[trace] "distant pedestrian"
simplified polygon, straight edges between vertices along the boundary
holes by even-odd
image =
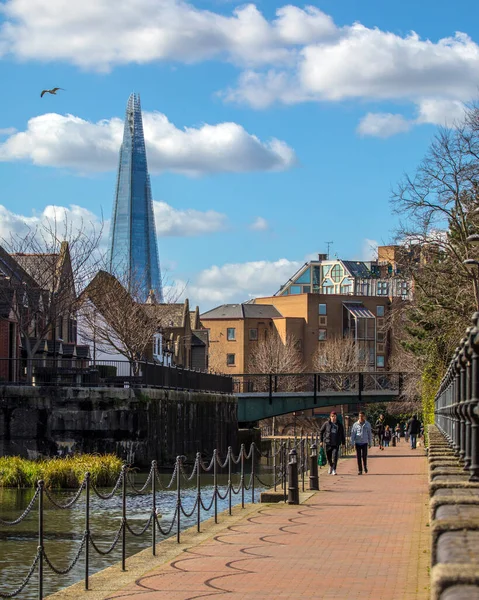
[[[395,433],[397,440],[398,444],[400,442],[401,432],[401,426],[398,422],[395,428]]]
[[[331,411],[329,420],[324,423],[320,431],[320,444],[325,446],[327,459],[329,464],[329,474],[333,475],[337,475],[337,466],[339,450],[340,445],[345,445],[345,439],[344,428],[341,422],[338,421],[336,411]]]
[[[371,447],[372,443],[372,433],[370,424],[366,419],[365,414],[362,410],[358,416],[358,421],[353,424],[351,431],[351,444],[355,446],[358,466],[358,475],[362,475],[364,469],[365,473],[368,473],[367,463],[368,447]]]
[[[407,428],[410,440],[411,449],[416,449],[417,441],[417,437],[420,432],[421,427],[420,423],[415,414],[409,421]]]
[[[378,437],[379,441],[379,446],[380,450],[384,450],[384,434],[385,428],[384,417],[381,413],[375,424],[376,433]]]
[[[390,429],[389,425],[386,425],[385,428],[383,435],[383,443],[384,447],[389,447],[390,442],[392,438],[392,432]]]

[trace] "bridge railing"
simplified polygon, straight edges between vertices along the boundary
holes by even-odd
[[[247,374],[235,375],[233,379],[233,389],[235,393],[266,393],[270,395],[283,392],[304,392],[316,394],[323,393],[350,392],[359,395],[363,392],[382,392],[389,391],[401,393],[403,374],[395,372],[343,372],[339,373],[329,372],[319,372],[317,373],[289,373]]]
[[[435,424],[447,439],[455,454],[463,464],[465,471],[469,473],[471,481],[479,481],[479,313],[475,313],[472,320],[473,326],[468,328],[465,336],[457,347],[435,398]]]
[[[105,360],[94,360],[75,357],[70,359],[59,356],[42,358],[0,359],[0,385],[62,386],[71,387],[150,387],[206,391],[231,394],[233,390],[232,379],[229,375],[224,375],[173,366],[167,366],[149,361]]]

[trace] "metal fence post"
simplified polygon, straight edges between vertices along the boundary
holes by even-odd
[[[218,496],[217,473],[217,449],[214,449],[213,453],[214,463],[214,469],[213,473],[214,477],[214,517],[215,523],[218,523],[218,515],[217,502]]]
[[[39,600],[43,600],[43,574],[44,530],[44,480],[38,480],[39,496],[39,507],[38,536],[38,550],[39,554],[38,571],[38,596]]]
[[[244,444],[241,444],[240,453],[241,451],[241,498],[242,508],[244,508],[245,504],[245,500],[244,473]]]
[[[197,452],[196,456],[197,466],[197,532],[200,532],[201,514],[201,453]]]
[[[318,456],[317,445],[313,443],[311,447],[310,475],[309,477],[310,481],[309,490],[319,490],[318,461],[317,463]]]
[[[85,488],[86,492],[85,507],[85,590],[89,590],[89,553],[90,531],[90,472],[85,473]]]
[[[251,446],[251,462],[252,460],[251,469],[251,501],[254,505],[255,501],[254,497],[255,485],[255,446],[254,441]]]
[[[123,465],[122,470],[122,560],[121,558],[122,566],[122,571],[126,571],[126,495],[127,479],[126,475],[128,466]]]
[[[273,475],[274,489],[275,493],[277,491],[276,472],[276,442],[274,438],[272,440],[273,464]]]
[[[155,556],[156,554],[156,483],[157,461],[153,460],[151,465],[152,473],[152,480],[151,484],[152,494],[152,555]]]
[[[233,514],[232,513],[232,448],[230,445],[228,448],[228,479],[229,511],[229,515]]]
[[[288,504],[292,504],[296,505],[299,504],[298,470],[297,454],[294,448],[289,452],[288,475]]]
[[[177,474],[177,543],[180,543],[181,517],[181,475],[182,457],[178,455],[176,460]]]

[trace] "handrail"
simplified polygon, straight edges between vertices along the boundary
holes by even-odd
[[[261,455],[260,448],[253,442],[247,452],[243,443],[237,456],[229,446],[225,459],[221,459],[217,449],[213,450],[211,462],[208,466],[201,460],[201,453],[197,453],[190,474],[185,471],[184,456],[177,456],[170,484],[162,489],[167,493],[177,494],[176,508],[170,523],[160,523],[161,507],[158,502],[157,492],[160,479],[156,461],[152,461],[146,481],[141,488],[136,486],[132,477],[135,471],[131,465],[123,465],[121,472],[110,492],[103,494],[90,482],[90,473],[86,473],[78,489],[74,492],[71,500],[63,504],[57,501],[45,486],[43,481],[38,481],[34,496],[19,517],[11,521],[0,519],[0,526],[13,527],[19,524],[36,509],[38,513],[38,549],[26,576],[15,589],[8,591],[0,589],[0,598],[15,598],[30,584],[34,570],[38,571],[37,583],[38,599],[43,599],[44,577],[44,564],[52,575],[63,576],[69,573],[83,556],[85,561],[84,578],[85,591],[89,589],[90,564],[91,551],[103,556],[108,555],[120,544],[122,570],[126,569],[127,544],[126,531],[135,537],[151,536],[152,552],[155,556],[157,534],[166,537],[175,529],[178,544],[181,538],[181,516],[191,518],[196,512],[198,533],[203,514],[213,510],[216,523],[218,519],[218,499],[228,500],[228,514],[232,514],[232,497],[237,495],[243,509],[245,505],[245,491],[251,491],[251,502],[255,503],[255,481],[266,487],[265,483],[258,475],[255,466]],[[75,506],[85,494],[84,515],[85,528],[72,561],[64,568],[56,566],[45,550],[44,543],[44,498],[50,502],[49,510],[70,510]],[[121,523],[111,542],[100,547],[96,533],[90,529],[91,506],[90,501],[91,492],[106,501],[121,496]],[[137,532],[128,521],[127,495],[140,495],[150,502],[150,516]],[[286,502],[286,476],[288,455],[285,442],[279,442],[280,451],[274,453],[273,488],[281,482]],[[196,477],[197,487],[195,504],[187,510],[183,502],[181,480],[191,481]],[[304,491],[304,479],[307,468],[307,457],[310,453],[313,440],[312,436],[298,441],[301,452],[300,471]],[[210,500],[206,498],[201,486],[201,475],[212,469],[214,478],[213,489]],[[228,477],[227,484],[222,491],[218,483],[218,468],[227,469]],[[239,465],[238,484],[233,483],[232,464]],[[250,475],[246,483],[246,461],[250,462]]]

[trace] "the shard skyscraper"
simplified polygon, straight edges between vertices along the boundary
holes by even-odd
[[[124,128],[123,140],[120,151],[116,191],[111,224],[109,265],[110,272],[116,276],[128,287],[136,299],[144,302],[152,290],[158,302],[163,302],[162,286],[158,254],[151,188],[148,170],[141,112],[140,98],[138,94],[132,93],[128,100]]]

